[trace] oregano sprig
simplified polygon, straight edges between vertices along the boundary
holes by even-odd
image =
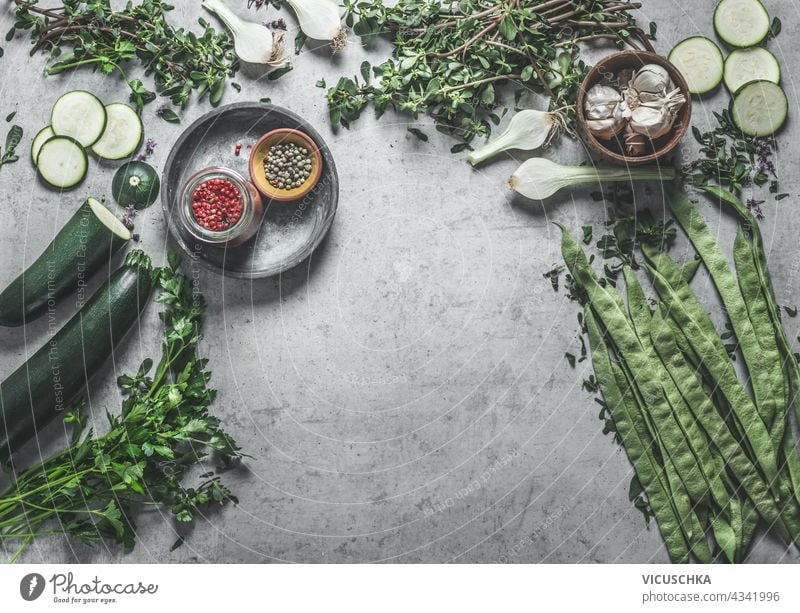
[[[500,118],[502,86],[508,83],[551,96],[551,109],[560,109],[569,116],[573,108],[577,90],[589,67],[578,56],[577,42],[608,38],[621,46],[638,40],[643,47],[652,49],[649,41],[628,11],[640,7],[638,3],[615,0],[592,0],[578,3],[566,0],[401,0],[389,7],[380,0],[344,0],[346,24],[367,43],[379,36],[389,36],[394,47],[392,57],[378,66],[363,63],[359,76],[341,78],[327,93],[332,124],[346,127],[371,105],[379,116],[389,109],[409,113],[415,118],[420,114],[432,114],[438,129],[468,142],[477,135],[487,135]]]
[[[49,8],[39,7],[39,0],[15,0],[17,20],[9,34],[11,38],[16,30],[30,30],[33,44],[31,55],[41,50],[49,52],[50,61],[45,71],[49,76],[84,66],[91,67],[109,75],[116,72],[125,80],[131,90],[130,99],[139,109],[157,96],[138,79],[128,79],[126,66],[132,60],[137,60],[144,66],[146,75],[152,75],[156,91],[182,108],[186,106],[193,90],[202,96],[207,94],[213,106],[221,101],[226,80],[235,74],[239,66],[228,33],[217,31],[201,18],[197,20],[202,29],[200,34],[170,25],[166,14],[174,8],[161,0],[143,0],[137,4],[129,3],[119,12],[113,10],[109,0],[62,0],[62,5]],[[71,47],[71,51],[65,53],[65,46]]]

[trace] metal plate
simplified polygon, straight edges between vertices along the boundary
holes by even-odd
[[[211,269],[228,276],[243,278],[256,278],[277,275],[295,266],[310,256],[330,228],[338,205],[338,177],[331,153],[319,134],[300,117],[284,108],[260,103],[235,103],[214,110],[194,122],[179,138],[169,154],[162,176],[162,205],[172,237],[189,256]],[[300,129],[312,137],[318,145],[323,158],[323,173],[317,186],[305,197],[293,202],[264,201],[266,211],[258,234],[245,244],[235,247],[213,247],[198,242],[185,231],[179,219],[177,203],[182,187],[191,175],[205,167],[219,165],[235,170],[249,178],[248,163],[250,150],[246,147],[268,131],[283,127]],[[243,145],[240,156],[235,156],[234,151],[237,142]]]

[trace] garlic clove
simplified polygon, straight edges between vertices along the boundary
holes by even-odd
[[[628,123],[623,134],[623,138],[626,154],[632,156],[641,156],[646,152],[647,142],[647,137],[634,131]]]

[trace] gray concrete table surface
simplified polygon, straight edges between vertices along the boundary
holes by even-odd
[[[561,259],[554,219],[576,232],[590,222],[599,234],[608,213],[588,196],[592,189],[568,192],[544,204],[513,199],[503,183],[519,162],[508,155],[476,171],[449,150],[455,141],[434,131],[430,121],[389,114],[377,122],[369,111],[348,130],[331,130],[323,91],[314,82],[356,73],[363,59],[378,61],[389,54],[385,43],[365,51],[353,36],[347,48],[332,58],[323,50],[307,50],[293,59],[295,70],[273,83],[252,69],[239,72],[240,94],[229,86],[223,102],[269,99],[300,114],[320,130],[335,155],[341,181],[340,208],[328,238],[309,262],[280,277],[252,282],[228,279],[190,266],[209,302],[203,349],[220,392],[213,408],[251,458],[225,477],[241,503],[210,513],[191,528],[176,526],[164,510],[138,513],[139,542],[132,552],[102,545],[92,548],[61,538],[36,539],[21,560],[28,562],[664,562],[668,559],[655,525],[648,528],[627,497],[631,468],[624,452],[603,434],[596,403],[580,384],[592,371],[588,361],[570,369],[563,354],[579,352],[576,305],[553,291],[543,274]],[[115,166],[91,162],[87,181],[62,197],[38,184],[26,153],[33,134],[48,122],[49,108],[62,92],[81,87],[97,93],[106,103],[128,98],[122,80],[83,70],[56,77],[43,77],[44,55],[30,56],[25,32],[3,45],[0,67],[0,117],[17,110],[15,121],[26,129],[19,162],[1,167],[0,284],[8,284],[38,254],[86,195],[107,195]],[[797,304],[800,175],[796,167],[800,145],[797,115],[798,1],[766,0],[768,8],[783,19],[784,33],[769,45],[782,62],[793,118],[779,139],[778,168],[788,198],[777,203],[766,193],[764,230],[779,303]],[[92,416],[101,429],[105,410],[119,411],[115,374],[133,370],[159,347],[158,309],[154,306],[91,385]],[[657,50],[665,54],[678,40],[697,33],[712,35],[713,0],[645,0],[638,20],[658,22]],[[40,320],[23,329],[0,329],[0,375],[6,376],[48,339],[48,323]],[[152,162],[160,171],[171,146],[185,126],[209,109],[207,101],[191,102],[178,126],[156,118],[157,101],[144,110],[146,134],[158,142]],[[159,205],[138,217],[143,246],[158,264],[164,261],[168,239]],[[749,559],[756,562],[799,561],[798,553],[760,535]],[[727,104],[726,92],[695,102],[693,123],[702,129],[712,124],[711,112]],[[204,13],[197,2],[176,0],[172,21],[189,26]],[[586,158],[580,143],[567,141],[546,156],[574,164]],[[733,240],[731,221],[704,207],[724,243]],[[718,318],[720,313],[706,275],[695,282]],[[0,33],[14,23],[9,1],[0,11]],[[431,137],[425,144],[406,130],[412,125]],[[60,425],[42,451],[58,449]],[[798,320],[786,319],[791,339],[797,337]],[[690,255],[684,240],[674,249],[678,258]],[[186,536],[182,547],[169,551],[179,533]],[[293,36],[297,20],[283,10]],[[236,11],[247,16],[244,0],[236,0]],[[696,151],[688,138],[682,155]],[[262,9],[254,18],[280,14]]]

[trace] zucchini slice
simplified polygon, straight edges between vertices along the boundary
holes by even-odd
[[[770,30],[770,17],[764,5],[758,0],[721,0],[715,10],[713,20],[715,30],[720,39],[731,46],[740,48],[755,46],[765,39]]]
[[[113,254],[128,244],[132,234],[108,208],[94,198],[88,198],[66,223],[39,257],[0,293],[0,326],[19,326],[30,322],[43,315],[50,306],[58,309],[62,298],[75,291],[96,272],[107,265]],[[71,301],[64,306],[71,307]]]
[[[84,147],[89,147],[99,140],[106,127],[107,117],[105,108],[101,101],[94,95],[84,90],[76,90],[63,95],[55,103],[51,112],[51,126],[55,134],[61,136],[68,136],[74,139]]]
[[[690,93],[698,95],[708,93],[719,85],[723,78],[724,61],[722,53],[716,43],[703,36],[694,36],[681,41],[673,48],[668,57],[669,61],[678,69],[687,81]]]
[[[51,127],[47,126],[38,132],[34,138],[31,145],[31,159],[34,166],[36,166],[39,153],[41,148],[44,143],[55,135]]]
[[[788,113],[788,100],[782,88],[777,84],[770,81],[761,80],[747,83],[736,92],[732,101],[730,110],[732,119],[738,128],[746,135],[763,137],[775,134],[785,123]]]
[[[79,184],[87,175],[88,159],[85,150],[76,139],[65,136],[54,136],[46,141],[40,148],[37,158],[37,168],[39,175],[45,183],[57,189],[69,189]]]
[[[759,80],[764,80],[780,84],[781,74],[780,64],[772,53],[761,47],[754,47],[745,49],[737,49],[731,52],[725,60],[724,73],[724,80],[727,87],[731,92],[735,92],[748,82]]]
[[[134,109],[123,103],[114,103],[106,106],[107,123],[104,131],[100,139],[90,147],[94,154],[103,159],[110,160],[121,160],[132,156],[139,148],[143,139],[144,131],[141,119]]]

